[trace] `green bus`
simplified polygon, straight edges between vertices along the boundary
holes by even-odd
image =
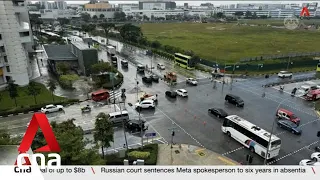
[[[177,65],[181,67],[185,68],[189,70],[195,69],[194,65],[193,64],[192,62],[191,64],[191,56],[184,55],[180,53],[175,53],[175,65]]]

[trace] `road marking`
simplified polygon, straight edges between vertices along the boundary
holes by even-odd
[[[276,162],[288,157],[293,155],[299,152],[304,149],[308,148],[313,145],[318,143],[319,141],[320,140],[316,141],[310,144],[299,149],[289,153],[275,160],[268,163],[266,164],[269,165],[270,165]]]
[[[218,159],[226,163],[226,164],[233,165],[239,165],[235,163],[230,160],[227,159],[223,157],[219,156]]]
[[[160,109],[157,107],[155,108],[157,109],[170,120],[171,120],[172,123],[176,125],[183,131],[191,138],[198,144],[202,147],[205,147],[203,145],[190,134],[184,129],[173,120],[166,114]]]

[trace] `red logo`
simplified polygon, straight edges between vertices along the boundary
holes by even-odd
[[[48,144],[35,150],[35,152],[60,152],[60,147],[56,139],[48,120],[45,114],[41,113],[35,113],[32,118],[24,136],[20,145],[18,149],[19,153],[19,154],[24,153],[26,153],[31,147],[31,145],[39,128],[42,130],[44,137],[47,143]],[[23,158],[25,159],[26,163],[22,165],[31,165],[30,161],[27,157]],[[17,161],[16,160],[15,165],[17,165]]]
[[[307,7],[303,7],[302,12],[301,10],[300,16],[303,17],[304,16],[309,17],[310,15],[309,11]]]

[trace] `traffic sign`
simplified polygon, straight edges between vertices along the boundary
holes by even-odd
[[[148,137],[155,137],[156,135],[156,133],[146,133],[145,136]]]

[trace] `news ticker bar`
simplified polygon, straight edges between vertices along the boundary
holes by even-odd
[[[49,168],[41,169],[38,167],[31,167],[20,169],[22,168],[11,166],[10,167],[4,166],[0,166],[0,172],[1,176],[17,178],[15,177],[22,177],[26,180],[30,177],[34,180],[39,178],[34,177],[42,177],[47,180],[48,179],[74,177],[79,178],[76,180],[88,179],[88,177],[92,177],[96,179],[103,179],[107,176],[127,177],[130,178],[130,176],[140,177],[144,179],[148,177],[159,177],[164,178],[164,176],[168,176],[170,178],[187,176],[190,177],[212,178],[212,176],[221,177],[245,177],[246,180],[254,177],[256,180],[257,176],[261,176],[270,175],[280,177],[284,177],[297,178],[306,177],[319,180],[320,174],[320,166],[138,166],[133,166],[63,166],[56,168]],[[160,176],[153,176],[156,174],[162,175]]]

